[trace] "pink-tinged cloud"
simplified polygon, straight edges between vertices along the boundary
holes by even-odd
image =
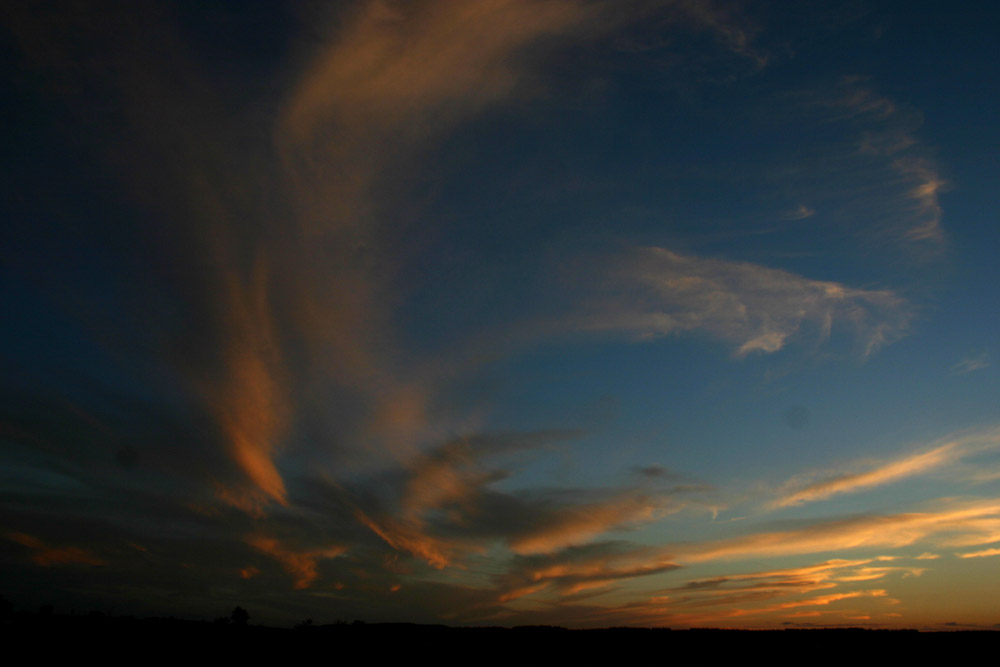
[[[101,566],[106,565],[107,561],[99,557],[90,550],[73,546],[53,546],[48,544],[36,537],[28,534],[17,532],[11,532],[6,535],[8,539],[30,549],[32,561],[37,565],[45,567],[60,565],[68,565],[77,564],[82,565]]]
[[[251,535],[246,538],[246,543],[256,550],[277,560],[287,572],[294,578],[294,589],[304,589],[310,587],[318,576],[317,566],[320,560],[334,558],[346,552],[346,546],[335,546],[311,550],[297,551],[284,546],[277,539],[262,535]],[[250,578],[242,573],[253,575],[252,571],[257,568],[245,568],[240,573],[245,578]]]

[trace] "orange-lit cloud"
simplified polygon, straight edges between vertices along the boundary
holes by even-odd
[[[317,566],[319,560],[334,558],[346,552],[346,547],[336,546],[320,549],[301,551],[292,550],[282,545],[277,539],[262,535],[251,535],[246,538],[246,543],[256,550],[277,560],[288,573],[293,576],[295,589],[304,589],[310,587],[318,576]],[[247,573],[254,577],[256,568],[244,568],[241,572],[241,576],[248,578]]]
[[[441,376],[453,372],[447,359],[431,365],[408,364],[404,351],[395,344],[391,309],[397,301],[390,284],[399,267],[390,241],[399,230],[398,215],[385,211],[404,174],[423,170],[418,158],[430,141],[483,110],[513,97],[547,46],[573,31],[599,27],[590,4],[564,0],[539,3],[522,0],[499,0],[472,3],[450,0],[400,3],[377,1],[359,3],[330,26],[329,39],[309,57],[282,107],[274,133],[300,245],[285,272],[290,305],[311,366],[308,382],[342,385],[362,408],[353,417],[364,424],[330,426],[338,432],[348,430],[378,457],[406,462],[419,452],[420,446],[448,431],[428,417]]]
[[[410,474],[401,504],[403,516],[411,520],[417,520],[426,511],[454,505],[466,505],[489,483],[503,477],[503,473],[492,472],[479,466],[477,459],[479,453],[475,452],[468,442],[460,439],[446,444],[428,455],[419,457],[410,467]]]
[[[32,550],[31,560],[38,565],[46,567],[56,565],[76,564],[98,566],[106,565],[107,561],[99,557],[90,550],[73,546],[52,546],[34,536],[19,532],[11,532],[6,535],[8,539]]]
[[[504,544],[517,555],[552,553],[570,546],[584,544],[606,532],[651,521],[670,510],[666,495],[645,494],[638,490],[591,490],[568,494],[546,489],[509,494],[490,487],[509,476],[509,472],[488,467],[485,461],[491,456],[524,448],[535,448],[569,436],[567,432],[543,431],[534,433],[470,436],[450,441],[412,460],[391,511],[385,505],[376,512],[353,506],[354,517],[393,548],[412,554],[438,569],[460,564],[461,557],[486,550],[493,544]]]
[[[689,622],[709,622],[713,618],[727,618],[775,613],[804,606],[827,605],[840,600],[868,596],[884,597],[884,591],[837,591],[836,589],[850,588],[857,583],[885,579],[891,575],[906,577],[918,576],[925,571],[921,568],[872,565],[883,561],[885,557],[859,559],[833,559],[812,565],[776,570],[728,574],[707,579],[690,581],[683,585],[669,589],[673,597],[649,603],[659,608],[661,614],[672,614]],[[818,591],[828,591],[819,596],[803,597]]]
[[[972,502],[944,502],[938,510],[889,515],[877,515],[822,522],[801,529],[753,534],[744,537],[677,548],[676,552],[680,562],[702,562],[711,560],[790,555],[862,548],[899,547],[916,543],[935,537],[950,544],[979,544],[994,540],[1000,519],[1000,502],[992,499]]]
[[[545,36],[557,35],[580,23],[588,12],[583,4],[566,0],[538,3],[521,0],[494,0],[476,3],[447,0],[401,4],[370,2],[361,8],[334,43],[318,56],[304,76],[286,109],[286,127],[298,141],[307,140],[326,124],[358,128],[404,124],[412,130],[426,130],[424,114],[434,113],[437,123],[446,123],[510,95],[523,73],[520,65],[524,47]]]
[[[957,554],[959,557],[964,559],[971,558],[987,557],[1000,555],[1000,548],[991,548],[983,550],[961,554]]]
[[[947,187],[947,182],[941,177],[935,164],[928,159],[907,156],[894,160],[892,166],[908,184],[909,213],[914,221],[905,234],[906,238],[915,241],[940,241],[944,238],[941,225],[942,211],[939,194]]]
[[[380,517],[376,520],[360,510],[356,510],[356,519],[370,529],[394,549],[408,552],[422,559],[435,568],[441,569],[453,563],[456,552],[460,550],[459,545],[434,538],[425,531],[422,523],[401,521],[388,517]]]
[[[905,478],[922,474],[939,467],[953,460],[961,453],[957,443],[949,443],[940,447],[924,452],[886,463],[867,472],[841,476],[828,480],[811,484],[787,494],[773,504],[777,507],[785,507],[824,499],[832,496],[890,483]]]
[[[835,476],[824,480],[803,485],[794,481],[787,485],[792,488],[771,504],[773,508],[792,506],[825,499],[835,495],[854,492],[895,482],[910,477],[921,475],[940,468],[965,456],[997,448],[1000,444],[1000,428],[986,430],[953,438],[928,450],[883,463],[863,472]]]
[[[770,613],[807,606],[825,606],[842,600],[863,597],[886,597],[887,592],[882,589],[837,593],[799,600],[789,601],[766,607],[746,610],[735,610],[734,615],[744,615]]]
[[[252,483],[252,490],[235,489],[224,495],[224,499],[251,511],[259,512],[267,500],[287,505],[287,494],[283,480],[273,460],[288,417],[289,409],[280,377],[281,355],[272,320],[272,311],[267,286],[268,276],[261,262],[255,269],[250,285],[240,285],[231,277],[228,293],[229,303],[227,321],[229,335],[224,352],[228,367],[224,382],[210,399],[227,440],[230,454]]]

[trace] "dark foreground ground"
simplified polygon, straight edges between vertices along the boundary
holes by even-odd
[[[849,629],[750,631],[697,629],[687,630],[616,628],[597,630],[570,630],[555,627],[471,628],[402,624],[340,624],[289,629],[218,622],[202,622],[172,619],[66,615],[39,616],[24,615],[3,620],[0,629],[8,655],[11,647],[27,647],[35,658],[68,656],[114,662],[185,656],[195,659],[224,659],[230,662],[268,659],[295,660],[313,658],[351,664],[369,660],[381,665],[384,659],[454,664],[514,662],[520,664],[577,661],[613,660],[617,663],[710,664],[729,659],[763,660],[766,664],[869,663],[878,660],[918,659],[922,663],[935,658],[952,662],[977,655],[995,657],[1000,649],[1000,631],[931,632]]]

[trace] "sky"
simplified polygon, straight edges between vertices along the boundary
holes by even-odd
[[[996,3],[828,1],[797,3],[720,0],[368,0],[330,2],[81,3],[12,2],[2,9],[4,188],[0,249],[0,593],[17,607],[215,619],[242,605],[255,623],[351,620],[487,625],[638,626],[763,628],[835,626],[941,629],[1000,627],[1000,318],[997,199],[1000,143]]]

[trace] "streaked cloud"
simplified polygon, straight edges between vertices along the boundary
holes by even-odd
[[[909,201],[908,207],[904,211],[913,219],[905,233],[906,238],[915,241],[928,241],[939,242],[943,239],[944,233],[941,226],[942,212],[939,195],[947,187],[947,182],[939,174],[937,166],[928,158],[906,156],[893,160],[892,165],[907,189],[905,193]]]
[[[251,535],[246,538],[246,543],[256,550],[277,560],[288,573],[293,576],[295,590],[309,588],[318,577],[317,565],[320,560],[334,558],[346,552],[346,547],[340,546],[334,546],[311,550],[301,551],[290,549],[275,538],[265,535]],[[244,579],[255,577],[258,572],[255,567],[247,567],[239,572]]]
[[[835,552],[864,548],[902,547],[936,538],[940,544],[980,544],[996,541],[1000,524],[1000,503],[994,499],[966,502],[942,502],[937,509],[920,512],[882,515],[873,515],[819,522],[797,529],[752,534],[742,537],[675,548],[677,561],[682,564],[724,559],[785,556],[810,553]]]
[[[374,518],[359,510],[356,515],[358,520],[386,542],[393,549],[406,552],[424,560],[434,568],[441,569],[452,564],[459,547],[456,543],[440,539],[428,534],[425,526],[422,521],[415,520],[401,521],[389,516]]]
[[[957,554],[956,555],[963,559],[972,558],[988,557],[1000,555],[1000,548],[991,548],[988,549],[972,552]]]
[[[945,239],[941,224],[942,216],[939,194],[947,185],[937,165],[921,148],[915,133],[923,123],[922,115],[911,109],[903,107],[875,91],[863,77],[848,77],[841,80],[837,93],[823,97],[821,104],[858,128],[857,153],[861,159],[855,166],[870,182],[858,185],[857,204],[871,206],[868,215],[875,218],[884,227],[907,241],[939,243]]]
[[[808,485],[785,495],[773,503],[775,507],[786,507],[825,499],[837,494],[848,493],[893,482],[909,477],[919,475],[940,467],[953,460],[961,454],[956,443],[950,443],[929,451],[913,455],[888,463],[866,472],[841,476]]]
[[[934,471],[967,456],[1000,447],[1000,429],[995,428],[948,439],[943,443],[921,452],[878,464],[862,472],[830,476],[820,481],[805,484],[794,480],[786,485],[787,490],[771,504],[772,508],[788,507],[826,499],[835,495],[855,492],[896,482],[900,480]]]
[[[710,579],[689,581],[685,585],[671,590],[679,592],[699,592],[712,594],[735,590],[782,590],[788,593],[808,591],[836,586],[840,583],[881,579],[893,573],[920,574],[924,570],[920,568],[889,566],[875,566],[871,564],[881,562],[879,558],[843,559],[838,558],[811,565],[794,568],[739,574],[731,574]]]
[[[647,522],[657,517],[666,503],[660,498],[648,497],[640,493],[627,492],[596,502],[555,506],[545,501],[535,510],[543,513],[544,520],[513,536],[509,541],[511,551],[521,554],[549,553],[566,547],[583,543],[612,529]]]
[[[953,365],[951,369],[952,374],[959,375],[964,375],[989,367],[991,363],[989,353],[984,351],[982,354],[972,357],[965,358]]]
[[[101,558],[88,549],[75,546],[53,546],[32,535],[19,532],[10,532],[5,536],[11,541],[28,548],[31,552],[31,559],[37,565],[44,567],[63,565],[81,565],[100,566],[107,565],[107,561]]]
[[[740,13],[738,5],[720,3],[715,1],[701,2],[694,0],[682,0],[676,3],[676,7],[693,21],[694,25],[711,30],[722,45],[733,53],[748,59],[754,63],[756,67],[761,68],[767,64],[769,57],[754,41],[759,28],[747,16]]]
[[[932,148],[920,137],[925,116],[910,105],[881,93],[877,81],[865,76],[848,76],[810,86],[781,98],[788,124],[799,124],[812,140],[787,158],[786,167],[776,169],[771,184],[793,201],[809,201],[809,209],[820,211],[810,225],[833,232],[849,231],[864,248],[891,248],[924,258],[936,257],[947,238],[940,195],[948,189],[948,182]]]
[[[584,489],[522,488],[515,491],[503,490],[497,486],[515,476],[516,472],[495,466],[495,462],[513,453],[542,448],[579,434],[572,431],[541,431],[537,432],[471,435],[447,442],[413,459],[402,474],[393,473],[381,480],[367,482],[350,501],[354,519],[396,550],[416,557],[435,568],[460,567],[470,554],[480,554],[499,545],[517,555],[548,554],[590,542],[610,531],[625,529],[653,521],[684,506],[671,498],[687,488],[588,488]],[[377,501],[371,499],[372,489],[382,489]]]
[[[561,34],[585,20],[589,13],[586,4],[564,0],[536,3],[515,0],[481,3],[448,1],[399,4],[372,1],[362,6],[337,40],[321,53],[308,69],[286,109],[286,126],[300,141],[314,134],[321,125],[331,124],[364,129],[374,125],[397,126],[406,131],[426,130],[426,124],[448,123],[511,94],[522,75],[523,48],[541,37]],[[430,113],[420,123],[413,123],[414,118]]]
[[[562,597],[570,596],[588,589],[608,586],[621,580],[660,574],[680,567],[671,561],[669,555],[655,548],[635,546],[620,542],[602,542],[583,546],[571,547],[552,553],[541,555],[518,556],[498,582],[501,592],[498,601],[508,602],[544,591],[553,592]]]
[[[853,288],[834,282],[812,280],[789,272],[751,263],[684,255],[665,248],[639,248],[614,266],[611,294],[595,308],[595,313],[583,321],[587,328],[600,331],[623,331],[645,339],[687,332],[701,332],[734,344],[736,356],[776,352],[795,340],[823,342],[834,333],[845,329],[865,356],[905,334],[912,312],[905,300],[890,291]]]

